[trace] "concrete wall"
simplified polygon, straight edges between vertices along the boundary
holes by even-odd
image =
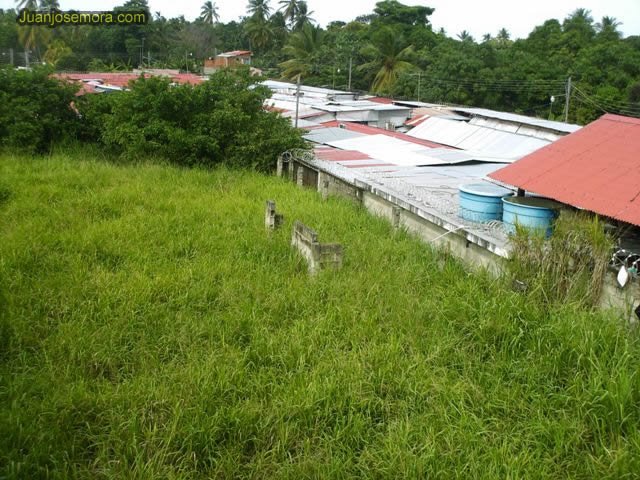
[[[454,255],[477,267],[487,268],[497,274],[501,271],[504,259],[493,253],[469,241],[463,234],[452,232],[421,217],[407,210],[397,206],[369,192],[364,192],[362,196],[362,204],[370,213],[387,219],[397,228],[401,228],[415,235],[424,241],[436,247],[444,248]]]
[[[317,188],[324,199],[331,195],[340,196],[361,204],[368,211],[372,214],[386,219],[397,228],[401,228],[415,235],[427,243],[447,250],[470,265],[487,269],[495,274],[499,274],[504,270],[506,258],[491,251],[491,247],[485,248],[483,239],[468,238],[469,234],[462,231],[454,232],[418,215],[405,206],[399,206],[382,197],[363,188],[360,188],[322,170],[296,162],[288,168],[292,180],[303,186]],[[634,322],[639,321],[634,311],[640,304],[640,281],[636,280],[632,282],[624,289],[618,287],[615,274],[608,272],[602,295],[601,308],[619,308],[627,318]],[[312,170],[318,174],[317,177],[307,171]],[[314,179],[315,181],[308,181],[304,179]]]

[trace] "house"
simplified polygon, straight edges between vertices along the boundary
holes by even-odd
[[[640,125],[640,119],[611,114],[607,114],[585,127],[560,139],[489,175],[492,179],[528,192],[547,197],[562,203],[636,226],[640,226]]]
[[[217,55],[217,56],[206,59],[204,63],[204,74],[208,75],[212,74],[221,69],[243,65],[251,65],[252,51],[237,50],[235,51],[225,52]]]

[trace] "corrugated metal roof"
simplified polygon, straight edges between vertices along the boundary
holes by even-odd
[[[495,111],[481,108],[474,108],[452,107],[452,110],[489,118],[499,119],[504,121],[518,123],[535,126],[540,128],[569,133],[575,132],[581,128],[579,125],[567,124],[568,123],[540,119],[512,113]]]
[[[363,134],[351,131],[345,129],[332,127],[333,128],[328,128],[314,129],[304,136],[304,138],[315,143],[324,144],[328,144],[331,142],[350,139],[364,136]]]
[[[323,124],[328,127],[337,126],[341,125],[348,130],[370,135],[374,135],[381,134],[396,138],[409,142],[414,143],[428,147],[435,148],[446,147],[444,145],[426,140],[412,137],[407,134],[391,130],[382,129],[377,127],[370,126],[357,123],[349,122],[330,121]]]
[[[455,147],[460,149],[473,151],[477,155],[493,157],[504,159],[517,159],[550,143],[543,139],[497,130],[478,125],[472,125],[465,122],[436,117],[430,117],[407,133],[407,135]]]
[[[640,225],[640,142],[640,119],[608,114],[585,127],[490,175],[494,179],[567,204],[636,225]]]

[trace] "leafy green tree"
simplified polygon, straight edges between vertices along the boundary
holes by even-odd
[[[383,27],[374,33],[371,43],[364,47],[362,52],[364,56],[370,58],[369,62],[359,67],[360,71],[374,73],[374,77],[371,86],[372,92],[380,94],[390,94],[399,75],[413,67],[411,62],[414,49],[412,45],[407,45],[402,36],[398,35],[396,31],[389,27]]]
[[[221,71],[211,76],[209,81],[196,86],[184,85],[172,86],[170,81],[159,77],[141,78],[131,83],[131,91],[107,95],[99,99],[87,98],[78,107],[92,122],[86,133],[95,137],[106,146],[128,158],[163,158],[182,165],[191,166],[195,165],[212,166],[223,163],[236,166],[267,170],[274,168],[278,155],[288,149],[305,147],[299,131],[293,128],[289,120],[264,109],[263,104],[270,95],[269,89],[257,85],[247,69]]]
[[[410,26],[425,26],[429,25],[429,17],[435,10],[432,8],[424,6],[408,6],[401,3],[396,0],[385,0],[377,3],[374,12],[376,17],[373,18],[385,24],[400,24]]]
[[[38,68],[31,71],[22,71],[11,68],[0,68],[0,147],[16,148],[30,153],[43,153],[49,151],[53,145],[74,138],[78,127],[78,118],[71,106],[79,86],[57,80],[50,76],[51,70]]]

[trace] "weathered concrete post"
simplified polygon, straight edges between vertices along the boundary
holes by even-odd
[[[393,227],[397,229],[400,228],[401,224],[401,216],[402,208],[395,206],[393,207],[392,208],[392,223]]]
[[[300,222],[297,219],[294,224],[291,243],[293,247],[297,248],[305,259],[307,260],[310,274],[315,275],[319,270],[330,268],[337,270],[342,267],[343,259],[343,249],[341,244],[321,244],[318,240],[318,234],[313,230]]]
[[[329,196],[329,178],[327,174],[319,170],[318,177],[318,189],[320,193],[323,200],[327,200]]]
[[[276,205],[275,201],[271,200],[266,200],[265,217],[265,228],[270,231],[272,231],[280,227],[283,223],[284,218],[282,214],[276,213]]]
[[[288,176],[289,180],[294,181],[296,180],[295,173],[296,173],[295,166],[296,168],[295,162],[293,158],[291,158],[288,163]]]
[[[301,165],[298,165],[296,182],[299,187],[303,187],[304,185],[304,173],[305,169],[304,165],[299,164]]]
[[[276,173],[278,177],[284,177],[285,175],[285,171],[288,171],[289,166],[290,162],[289,159],[285,159],[285,154],[281,154],[278,158],[277,163],[277,171]]]

